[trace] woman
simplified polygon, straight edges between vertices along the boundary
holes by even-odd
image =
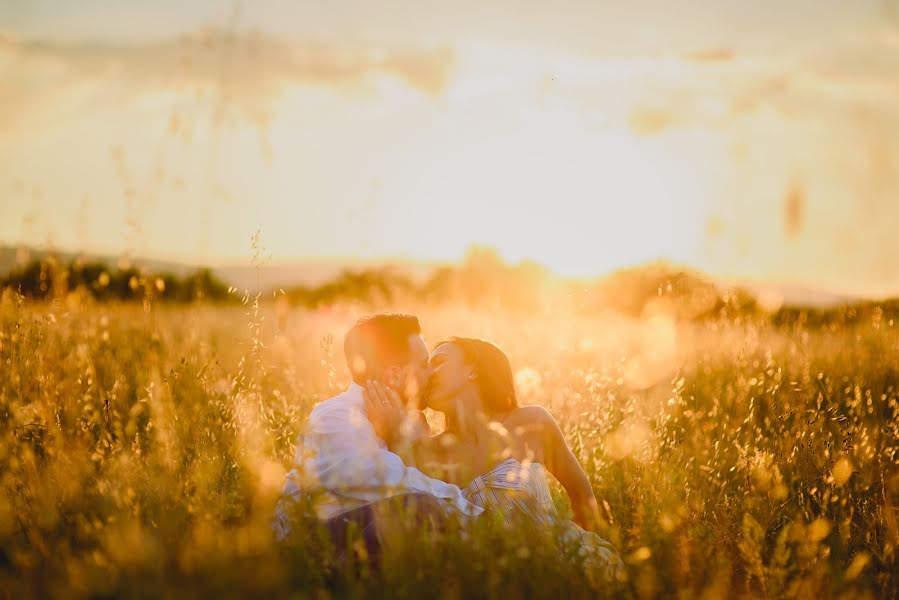
[[[545,526],[561,525],[567,541],[580,543],[582,551],[607,573],[614,575],[622,568],[621,559],[611,545],[594,533],[599,517],[597,502],[586,474],[567,444],[557,423],[547,410],[539,406],[518,406],[511,368],[506,355],[493,343],[473,338],[451,338],[436,346],[429,359],[431,375],[425,397],[428,407],[445,414],[447,428],[442,434],[417,441],[411,456],[406,457],[429,475],[460,486],[470,501],[501,513],[509,523],[523,516]],[[576,524],[561,519],[551,498],[545,470],[553,474],[569,495]],[[367,390],[374,406],[397,405],[398,398],[390,391],[373,383]]]

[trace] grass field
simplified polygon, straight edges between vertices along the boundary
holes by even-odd
[[[641,319],[568,317],[566,310],[511,316],[495,310],[420,306],[391,307],[420,315],[429,346],[448,335],[474,335],[495,341],[509,353],[522,403],[543,403],[556,416],[591,479],[606,522],[602,534],[616,545],[627,562],[627,581],[612,585],[595,581],[532,532],[510,537],[486,526],[465,538],[409,535],[386,551],[379,568],[335,563],[326,541],[309,523],[288,548],[275,547],[268,525],[304,418],[313,404],[342,389],[347,380],[341,352],[342,334],[363,309],[346,306],[308,313],[249,302],[243,307],[28,303],[6,292],[0,312],[0,596],[144,597],[270,595],[300,597],[571,597],[610,594],[638,597],[896,597],[899,584],[897,509],[899,497],[899,324],[877,320],[847,329],[777,329],[758,319],[679,324],[661,314]]]

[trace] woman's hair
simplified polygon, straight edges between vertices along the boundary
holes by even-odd
[[[435,348],[445,344],[455,344],[462,352],[465,363],[473,366],[476,374],[474,382],[479,391],[485,412],[489,415],[499,414],[510,411],[518,407],[512,372],[508,358],[502,350],[492,343],[481,339],[458,337],[452,337],[439,343]]]

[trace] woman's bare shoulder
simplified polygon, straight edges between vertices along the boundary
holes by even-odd
[[[503,422],[505,429],[526,448],[535,453],[536,460],[545,464],[552,470],[550,463],[565,443],[561,430],[552,415],[545,407],[538,405],[529,405],[516,408]]]
[[[512,411],[503,422],[504,426],[508,429],[514,429],[518,427],[551,426],[556,427],[556,422],[552,415],[545,407],[538,405],[528,405],[519,407]]]

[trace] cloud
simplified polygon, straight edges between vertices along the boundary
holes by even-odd
[[[884,26],[876,27],[866,30],[863,34],[864,41],[868,41],[876,46],[886,50],[899,50],[899,20],[897,20],[896,26]]]
[[[308,42],[294,43],[260,33],[233,35],[212,28],[178,38],[140,44],[69,42],[15,38],[0,35],[0,67],[12,75],[11,82],[0,87],[0,132],[20,122],[26,109],[32,112],[53,103],[62,95],[80,90],[87,86],[108,86],[118,101],[148,92],[206,88],[225,93],[241,109],[254,114],[264,113],[271,100],[286,86],[292,84],[327,86],[350,92],[373,76],[386,75],[398,78],[414,89],[431,96],[440,94],[446,86],[454,67],[454,55],[450,49],[376,49],[347,45]]]
[[[632,131],[640,135],[652,135],[660,133],[669,127],[675,120],[674,116],[670,111],[658,108],[638,107],[631,112],[628,118],[628,124]]]
[[[734,60],[736,55],[733,50],[726,48],[707,48],[688,53],[685,57],[686,61],[703,63],[706,62],[728,62]]]

